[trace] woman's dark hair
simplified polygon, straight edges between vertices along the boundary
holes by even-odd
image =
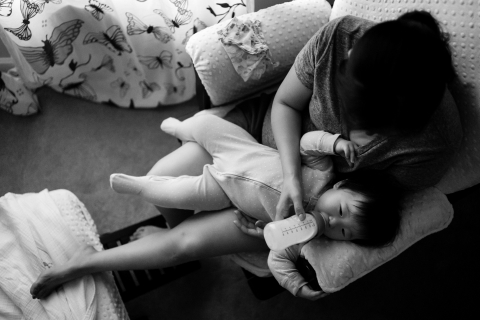
[[[348,174],[346,179],[337,188],[347,190],[353,193],[362,195],[363,200],[356,203],[357,210],[353,217],[359,228],[357,231],[360,238],[351,241],[359,245],[369,247],[380,247],[385,246],[393,242],[399,231],[401,218],[401,201],[404,195],[403,191],[399,187],[393,177],[381,171],[366,170],[362,171],[357,171]]]
[[[382,22],[372,27],[355,43],[349,59],[342,62],[336,80],[342,107],[342,116],[350,129],[360,129],[378,133],[390,130],[401,132],[414,132],[423,129],[443,98],[447,83],[451,81],[455,75],[447,36],[443,32],[437,20],[426,11],[412,11],[401,16],[396,20]]]

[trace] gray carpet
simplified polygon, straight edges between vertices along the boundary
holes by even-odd
[[[480,222],[478,212],[480,201],[477,193],[456,205],[455,220],[448,229],[423,240],[392,261],[333,295],[316,302],[298,299],[285,292],[265,301],[257,300],[248,287],[241,269],[225,257],[201,260],[201,269],[127,303],[127,308],[132,319],[275,319],[418,319],[425,318],[446,319],[449,314],[459,319],[473,307],[466,300],[475,296],[468,293],[469,288],[474,288],[479,268],[478,262],[473,261],[478,252],[477,227]],[[42,89],[38,94],[43,107],[41,114],[25,118],[16,117],[0,112],[0,195],[10,192],[17,193],[38,192],[44,189],[69,189],[86,205],[96,223],[99,233],[111,232],[158,214],[152,206],[134,197],[114,193],[109,187],[109,174],[117,172],[139,175],[145,174],[158,159],[178,147],[177,140],[159,131],[159,124],[167,117],[185,118],[197,111],[194,99],[181,105],[150,110],[133,110],[93,104],[60,95],[48,89]]]
[[[11,193],[39,192],[44,189],[69,189],[86,205],[97,224],[99,233],[114,231],[158,214],[154,207],[136,197],[117,194],[110,189],[109,178],[111,173],[119,172],[135,175],[144,175],[154,165],[156,161],[179,146],[178,141],[160,130],[159,125],[166,117],[187,118],[198,110],[193,100],[178,106],[168,106],[161,109],[148,109],[134,110],[94,104],[61,95],[52,90],[42,89],[38,95],[42,105],[42,113],[33,116],[22,118],[2,113],[0,117],[0,129],[3,144],[0,155],[3,182],[0,186],[0,194]]]

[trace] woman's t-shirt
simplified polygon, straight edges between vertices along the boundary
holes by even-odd
[[[453,154],[462,141],[462,130],[456,105],[448,89],[442,102],[424,130],[417,134],[390,136],[379,136],[369,143],[357,149],[357,160],[354,167],[350,167],[342,157],[334,157],[334,164],[337,171],[345,173],[355,170],[362,169],[385,170],[394,176],[403,187],[414,190],[422,189],[437,184],[448,167]],[[341,133],[343,137],[348,138],[348,133],[345,126],[341,121],[340,111],[340,102],[335,87],[335,81],[336,71],[342,61],[348,57],[348,52],[359,38],[375,23],[367,20],[351,16],[347,16],[333,20],[321,28],[309,41],[298,55],[294,63],[295,70],[298,78],[304,86],[314,91],[308,109],[303,115],[303,133],[315,130],[322,130],[332,133]],[[265,118],[262,134],[262,143],[271,146],[276,147],[271,129],[269,109]]]

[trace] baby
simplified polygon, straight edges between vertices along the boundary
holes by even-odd
[[[198,143],[210,153],[213,159],[213,164],[205,166],[201,176],[190,176],[170,177],[150,176],[136,177],[120,174],[111,174],[111,186],[117,193],[135,194],[158,206],[194,210],[217,210],[234,206],[249,217],[267,222],[273,221],[283,181],[280,158],[277,150],[260,144],[243,129],[218,117],[209,114],[191,118],[181,122],[172,118],[165,120],[161,126],[162,130],[173,135],[183,141],[193,141]],[[396,235],[398,218],[391,218],[396,213],[388,214],[384,213],[396,210],[397,202],[391,202],[396,195],[391,195],[390,181],[386,176],[378,172],[352,173],[349,178],[333,184],[334,174],[330,155],[344,155],[347,161],[353,164],[355,152],[353,143],[342,138],[337,134],[332,134],[322,131],[313,131],[303,135],[300,144],[305,212],[319,212],[327,222],[324,235],[334,240],[356,240],[365,244],[380,245],[390,242]],[[371,228],[368,224],[378,225],[377,220],[381,221],[382,228]]]
[[[139,195],[149,202],[164,207],[205,211],[211,211],[235,206],[249,217],[266,222],[273,221],[283,182],[279,151],[260,144],[243,129],[216,116],[204,115],[191,118],[181,122],[172,118],[165,120],[161,126],[162,130],[184,141],[194,141],[207,150],[213,159],[213,164],[204,166],[203,174],[199,176],[164,177],[156,176],[135,177],[122,174],[112,174],[110,180],[112,188],[119,193]],[[326,222],[324,236],[337,240],[352,240],[364,245],[379,246],[392,242],[397,232],[399,224],[398,202],[387,177],[375,172],[353,174],[346,179],[332,184],[334,177],[332,161],[329,156],[340,155],[346,157],[348,162],[353,163],[355,154],[353,143],[341,138],[339,134],[334,135],[323,131],[314,131],[304,135],[301,140],[302,171],[304,208],[306,212],[318,212]],[[150,240],[146,249],[146,242],[129,250],[126,245],[110,250],[94,253],[90,248],[64,266],[55,267],[43,273],[32,287],[31,292],[34,297],[45,297],[56,286],[66,281],[93,271],[119,270],[133,266],[138,269],[143,268],[161,267],[173,263],[167,259],[171,256],[156,254],[154,258],[151,253],[160,251],[152,246],[162,246],[167,240],[157,242]],[[289,275],[284,269],[273,272],[281,284],[286,282],[287,289],[294,293],[304,284],[299,281],[283,281],[276,276]],[[278,258],[283,261],[295,259],[279,251]],[[74,264],[88,262],[88,266],[79,272]],[[194,222],[189,222],[185,228],[198,228]],[[200,255],[204,248],[197,248],[195,252]],[[218,234],[203,235],[217,239]],[[215,255],[211,246],[207,255]],[[173,256],[184,256],[180,251]],[[289,264],[280,262],[280,268]],[[236,236],[229,233],[224,238]],[[223,251],[219,254],[233,253],[233,248],[231,253]]]

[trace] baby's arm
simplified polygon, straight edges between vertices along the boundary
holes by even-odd
[[[337,155],[344,156],[349,163],[353,164],[355,157],[354,145],[353,142],[346,140],[340,137],[340,134],[331,134],[327,132],[319,130],[320,131],[312,131],[303,135],[300,142],[300,151],[302,163],[313,169],[324,171],[331,169],[332,165],[331,155]]]
[[[275,251],[271,250],[268,259],[268,265],[272,273],[280,285],[296,296],[299,290],[307,283],[296,267],[295,264],[301,252],[301,250],[304,244],[297,244],[280,251]]]

